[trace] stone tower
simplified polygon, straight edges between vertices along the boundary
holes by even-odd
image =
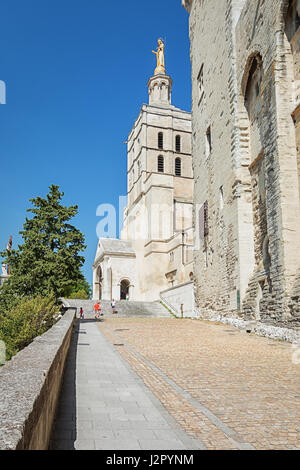
[[[158,299],[161,291],[190,280],[192,255],[190,248],[193,242],[192,227],[193,177],[191,154],[191,114],[171,105],[172,78],[160,69],[156,69],[155,73],[148,81],[149,104],[144,104],[128,138],[128,205],[125,212],[124,226],[122,238],[133,241],[136,251],[139,276],[139,297],[144,300]]]
[[[193,189],[193,175],[191,153],[191,114],[176,107],[171,104],[172,78],[167,75],[164,65],[164,57],[160,57],[153,76],[148,81],[149,104],[143,104],[127,140],[127,192],[128,200],[124,215],[124,224],[120,240],[104,241],[98,251],[94,265],[95,285],[99,285],[101,275],[102,293],[112,292],[116,301],[118,297],[115,293],[126,280],[129,289],[129,300],[151,301],[159,300],[164,290],[168,298],[173,293],[172,289],[176,290],[176,306],[184,304],[191,313],[193,299],[191,283],[193,231],[192,225]],[[180,301],[181,292],[179,287],[184,283],[184,296],[189,288],[188,301]],[[108,279],[112,287],[105,287]]]

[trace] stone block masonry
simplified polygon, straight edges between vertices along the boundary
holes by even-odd
[[[192,73],[192,124],[193,146],[192,152],[195,183],[194,192],[194,221],[195,237],[194,268],[196,310],[202,318],[215,318],[218,314],[224,318],[234,317],[283,328],[297,328],[300,323],[300,266],[297,254],[300,250],[300,200],[299,196],[300,154],[299,145],[300,137],[300,0],[288,0],[184,0],[183,4],[190,14],[190,30]]]
[[[37,338],[27,347],[16,355],[7,364],[0,368],[0,450],[47,450],[57,405],[65,361],[69,348],[74,322],[74,310],[65,314],[54,326],[43,335]]]

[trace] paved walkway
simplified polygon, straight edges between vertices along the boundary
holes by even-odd
[[[236,449],[279,450],[300,449],[300,363],[295,358],[296,346],[287,343],[240,332],[231,326],[196,320],[167,318],[120,318],[116,316],[105,316],[105,321],[95,323],[93,319],[78,322],[79,330],[75,332],[68,360],[55,431],[53,435],[52,448],[57,449],[154,450]]]
[[[204,449],[205,447],[201,441],[188,435],[171,416],[138,376],[116,350],[119,346],[115,346],[108,341],[100,330],[99,323],[90,318],[78,322],[73,335],[70,351],[67,361],[57,417],[50,445],[50,449],[107,450],[157,450],[162,449],[187,450]]]
[[[260,450],[277,449],[281,450],[300,449],[300,377],[299,346],[254,335],[241,332],[232,326],[204,321],[184,319],[126,319],[117,317],[98,324],[99,328],[112,343],[124,343],[123,347],[118,348],[119,352],[142,379],[147,386],[159,399],[163,405],[189,435],[201,440],[208,449],[255,449]]]

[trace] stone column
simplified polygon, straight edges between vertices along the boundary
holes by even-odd
[[[102,299],[105,300],[110,300],[110,293],[111,295],[110,286],[109,272],[110,262],[110,258],[107,256],[104,257],[103,265],[103,269],[102,276],[103,274],[102,294]]]
[[[97,276],[97,272],[98,266],[93,265],[93,300],[99,299],[98,298],[98,291]]]
[[[134,300],[134,285],[130,284],[129,287],[128,291],[129,299],[130,300]]]

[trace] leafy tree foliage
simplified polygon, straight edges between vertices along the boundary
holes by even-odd
[[[88,300],[90,298],[88,294],[87,294],[85,290],[78,290],[80,291],[76,291],[70,294],[69,299],[79,299]]]
[[[79,280],[72,288],[70,291],[70,293],[66,293],[67,298],[74,299],[90,299],[92,294],[92,291],[91,286],[84,278],[83,280]]]
[[[45,297],[39,295],[31,299],[25,298],[18,301],[14,307],[7,311],[4,315],[0,313],[0,339],[5,342],[6,350],[6,358],[9,359],[19,351],[30,344],[36,336],[42,335],[56,322],[58,315],[58,309],[56,305],[55,297],[52,294]]]
[[[82,233],[68,222],[78,213],[78,206],[65,207],[60,203],[64,193],[59,191],[59,186],[51,185],[46,198],[38,197],[30,200],[33,207],[26,211],[33,214],[33,218],[26,218],[21,234],[24,242],[17,250],[7,251],[1,254],[9,265],[11,270],[11,276],[4,284],[0,292],[0,312],[3,312],[17,303],[21,297],[47,296],[52,292],[56,299],[73,291],[79,282],[85,282],[81,269],[85,259],[80,254],[86,247],[84,243],[84,237]]]

